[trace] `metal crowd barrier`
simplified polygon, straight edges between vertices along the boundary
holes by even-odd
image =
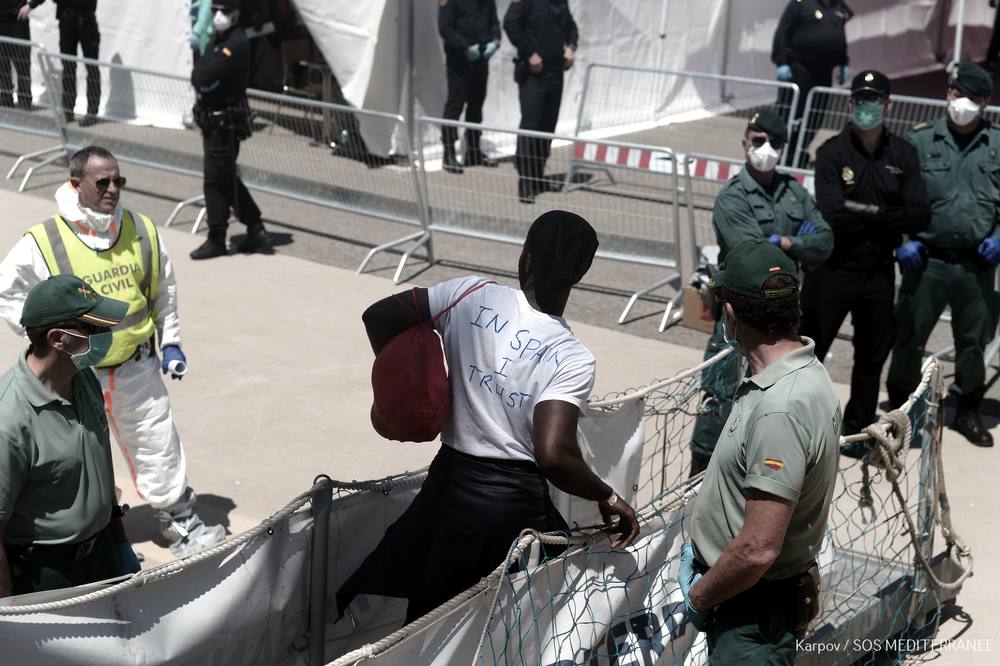
[[[8,37],[0,37],[0,59],[3,65],[0,72],[0,128],[51,139],[60,142],[53,146],[19,155],[5,176],[11,180],[24,163],[53,154],[61,155],[63,142],[57,104],[52,104],[53,94],[57,101],[60,89],[53,87],[47,61],[41,57],[46,51],[42,46],[34,42]],[[39,99],[33,99],[31,88],[37,81],[44,81],[46,93]]]
[[[623,158],[603,166],[612,179],[594,179],[567,189],[564,176],[572,161],[576,137],[479,125],[422,116],[418,123],[418,137],[439,136],[441,127],[481,130],[483,145],[514,145],[520,137],[552,142],[544,191],[530,207],[518,201],[518,175],[512,162],[506,160],[496,168],[467,167],[462,175],[450,174],[423,160],[425,141],[420,142],[423,188],[427,197],[428,233],[443,233],[490,241],[521,245],[532,218],[548,207],[580,211],[596,228],[600,242],[597,257],[666,270],[666,275],[641,288],[630,278],[629,288],[634,290],[618,321],[624,322],[636,299],[670,285],[676,290],[664,316],[665,322],[677,320],[681,281],[679,175],[676,157],[670,148],[601,140],[585,141],[587,147]],[[632,168],[626,155],[655,155],[655,169]]]
[[[690,71],[661,69],[594,63],[586,68],[576,124],[576,134],[597,132],[614,127],[633,126],[637,131],[670,121],[692,120],[712,115],[729,115],[739,118],[749,118],[755,108],[765,106],[776,109],[787,121],[790,134],[793,127],[800,94],[798,86],[793,83]]]
[[[243,182],[252,190],[417,227],[422,227],[421,197],[404,120],[400,115],[356,109],[312,100],[251,90],[248,95],[254,134],[240,146],[239,167]],[[59,94],[55,116],[62,142],[57,155],[29,170],[22,184],[22,190],[35,169],[88,145],[99,144],[112,151],[121,162],[202,178],[204,153],[201,134],[193,119],[194,92],[188,78],[109,62],[46,52],[39,55],[52,74],[50,86],[61,91],[60,74],[67,63],[77,64],[78,90],[83,92],[87,66],[96,68],[102,79],[102,100],[94,125],[80,126],[81,112],[73,123],[66,120]],[[180,202],[163,225],[170,226],[184,207],[204,203],[200,194]],[[389,157],[373,154],[361,134],[370,141],[393,149]],[[377,247],[371,254],[422,236],[422,231]],[[325,140],[331,127],[341,127],[334,144]],[[192,232],[196,232],[205,214],[201,211]],[[78,95],[78,105],[85,111],[85,95]]]
[[[811,89],[807,95],[801,122],[805,126],[811,126],[817,130],[816,136],[812,138],[811,144],[817,147],[828,137],[830,132],[839,132],[847,125],[851,116],[848,104],[850,99],[850,89],[840,88],[818,87]],[[891,95],[892,107],[885,116],[886,127],[895,134],[902,136],[911,130],[917,124],[923,122],[935,122],[946,114],[947,100],[897,95]],[[808,151],[811,145],[804,145],[804,133],[800,135],[794,151],[795,159],[793,163],[797,163],[802,153]],[[988,106],[984,117],[993,122],[1000,122],[1000,106]]]

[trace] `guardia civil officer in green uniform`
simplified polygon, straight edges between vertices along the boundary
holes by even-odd
[[[798,275],[793,259],[762,239],[755,239],[734,246],[714,281],[717,310],[729,341],[749,364],[749,372],[739,385],[731,413],[710,462],[694,506],[690,528],[691,540],[682,546],[679,579],[689,622],[707,634],[710,664],[792,664],[795,659],[795,644],[818,609],[819,572],[815,561],[822,544],[837,474],[841,420],[840,404],[826,370],[814,354],[813,340],[799,336]]]
[[[0,380],[0,554],[0,597],[85,584],[139,571],[139,563],[121,524],[122,509],[117,505],[108,425],[100,382],[89,368],[101,360],[111,348],[111,329],[125,317],[129,304],[100,296],[84,281],[72,275],[56,275],[35,286],[27,296],[21,320],[31,343],[28,349]]]
[[[979,410],[985,390],[984,350],[996,328],[995,266],[1000,260],[1000,229],[997,224],[1000,201],[1000,131],[982,117],[993,90],[992,78],[976,63],[959,63],[950,76],[947,94],[948,116],[928,125],[920,125],[904,137],[917,149],[932,209],[931,225],[924,232],[910,236],[895,252],[903,274],[896,307],[898,331],[886,383],[892,405],[900,405],[918,385],[926,342],[944,308],[950,305],[956,358],[955,379],[950,389],[958,404],[952,427],[977,446],[991,447],[994,440],[981,421]]]
[[[781,151],[787,141],[787,128],[778,114],[770,110],[762,110],[751,117],[744,134],[743,147],[747,160],[745,167],[726,184],[716,199],[713,211],[713,223],[720,249],[719,261],[724,262],[731,247],[747,239],[766,239],[808,270],[820,266],[833,251],[833,234],[812,197],[794,178],[774,171]],[[741,372],[741,361],[737,354],[730,356],[704,370],[702,377],[704,396],[690,445],[692,451],[691,476],[704,470],[727,417]],[[705,352],[706,361],[726,347],[721,322],[717,322]]]

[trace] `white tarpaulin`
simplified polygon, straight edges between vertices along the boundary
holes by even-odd
[[[192,52],[187,42],[190,26],[187,16],[190,0],[161,0],[156,2],[97,2],[97,18],[101,36],[98,59],[115,64],[141,68],[189,78],[192,65]],[[102,68],[102,108],[133,109],[136,122],[179,127],[184,113],[190,111],[193,95],[191,91],[189,101],[181,101],[164,109],[163,96],[151,88],[145,93],[126,72]],[[59,30],[55,15],[55,2],[46,2],[30,12],[31,39],[53,53],[59,53]],[[77,113],[82,114],[86,111],[86,67],[77,66]],[[36,98],[40,98],[46,82],[37,74],[32,81]],[[58,65],[55,72],[57,95],[61,94],[61,74]]]

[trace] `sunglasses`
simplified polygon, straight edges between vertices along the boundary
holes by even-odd
[[[751,143],[753,147],[758,148],[762,147],[766,142],[770,142],[771,147],[776,151],[780,152],[784,146],[784,142],[777,140],[772,137],[756,136],[751,139]]]
[[[112,182],[119,189],[124,188],[127,182],[125,177],[119,176],[114,178],[106,177],[98,179],[94,181],[96,186],[99,190],[104,191],[108,189]]]

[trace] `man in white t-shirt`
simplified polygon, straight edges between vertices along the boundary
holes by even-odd
[[[563,211],[549,211],[538,218],[528,232],[519,262],[520,290],[498,285],[480,277],[458,278],[397,298],[392,296],[371,305],[362,317],[376,355],[391,338],[456,304],[434,322],[442,337],[450,375],[451,403],[440,450],[417,497],[401,518],[388,529],[381,543],[337,593],[341,614],[356,594],[365,593],[408,598],[407,624],[476,583],[501,563],[511,543],[524,528],[547,531],[568,529],[549,497],[547,481],[567,493],[598,502],[606,522],[618,516],[616,547],[626,548],[639,533],[635,511],[587,467],[577,443],[577,423],[594,383],[595,360],[562,318],[570,293],[590,267],[598,244],[595,231],[582,217]],[[420,322],[401,303],[416,301]],[[482,287],[463,297],[469,289],[485,282]]]

